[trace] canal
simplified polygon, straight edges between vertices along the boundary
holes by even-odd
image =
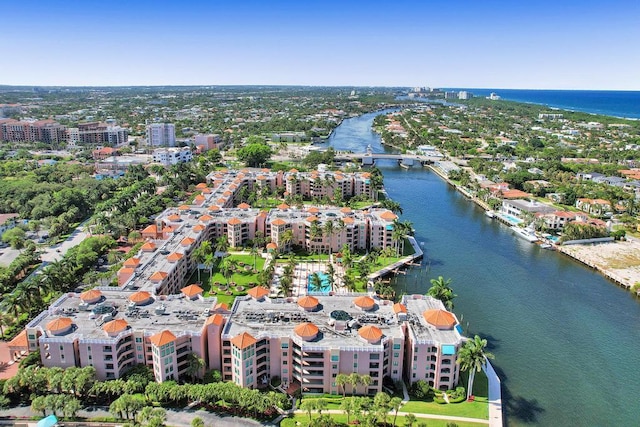
[[[401,219],[413,222],[418,242],[423,242],[426,254],[422,268],[415,268],[406,275],[397,278],[397,287],[409,293],[425,293],[430,285],[428,280],[441,275],[452,280],[452,286],[457,296],[454,310],[469,335],[478,334],[489,340],[489,350],[495,354],[494,365],[503,383],[503,404],[509,426],[525,425],[616,426],[637,425],[639,414],[637,399],[640,388],[640,370],[635,366],[640,350],[640,304],[630,293],[611,283],[598,274],[555,252],[547,251],[514,236],[509,229],[486,217],[483,211],[429,170],[415,167],[410,170],[401,169],[394,161],[378,163],[383,173],[386,190],[390,197],[402,204]],[[371,123],[377,112],[346,120],[338,127],[327,143],[338,150],[364,151],[369,144],[375,152],[384,152],[379,136],[371,131]]]

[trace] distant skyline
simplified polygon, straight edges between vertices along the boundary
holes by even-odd
[[[325,86],[413,86],[491,88],[640,90],[640,24],[640,4],[637,0],[538,2],[452,0],[448,1],[277,1],[133,1],[53,1],[24,0],[2,4],[2,32],[3,58],[0,62],[0,85],[85,86],[182,85],[302,85]]]

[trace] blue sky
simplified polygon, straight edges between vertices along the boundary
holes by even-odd
[[[601,89],[640,90],[640,3],[636,0],[588,1],[497,1],[493,0],[391,1],[306,0],[220,1],[75,1],[20,0],[2,4],[0,84],[57,85],[211,85],[248,84],[465,87],[492,88]]]

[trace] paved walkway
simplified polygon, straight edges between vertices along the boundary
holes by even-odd
[[[490,425],[490,421],[481,419],[474,418],[453,416],[430,414],[413,413],[416,418],[435,419],[473,423],[483,424]],[[344,414],[344,411],[340,410],[326,410],[322,413],[337,414]],[[400,416],[405,416],[410,413],[399,411],[397,415]],[[295,413],[298,414],[308,414],[306,411],[296,410]],[[389,415],[393,417],[396,414],[390,410]]]
[[[254,420],[220,414],[211,413],[203,410],[183,410],[179,411],[167,409],[167,420],[166,424],[173,427],[190,427],[192,418],[199,417],[204,421],[204,426],[237,427],[254,427],[268,425],[272,425],[269,423],[264,424]],[[29,406],[22,406],[4,410],[0,410],[0,417],[5,417],[28,418],[40,415],[32,412]],[[88,419],[99,417],[112,417],[113,415],[108,412],[108,408],[97,407],[79,411],[77,415]]]
[[[489,403],[489,424],[493,427],[503,427],[503,417],[501,395],[501,383],[499,378],[490,362],[487,360],[483,369],[488,378],[489,396],[488,395]]]

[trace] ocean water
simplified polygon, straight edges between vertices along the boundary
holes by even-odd
[[[556,108],[627,118],[640,118],[640,91],[599,91],[577,90],[540,90],[518,89],[452,89],[456,90],[466,90],[471,92],[476,96],[487,96],[493,92],[505,100],[544,105]]]

